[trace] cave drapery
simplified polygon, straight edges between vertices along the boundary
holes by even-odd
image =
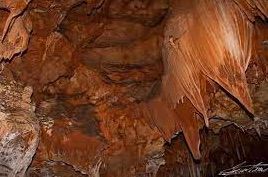
[[[74,110],[75,105],[84,103],[96,106],[95,112],[100,118],[101,125],[90,122],[90,126],[96,126],[96,132],[101,131],[101,138],[88,137],[74,128],[71,133],[63,126],[80,125],[84,122],[69,121],[68,117],[74,116],[70,113],[64,120],[55,119],[53,125],[57,126],[64,130],[68,138],[77,140],[77,147],[67,140],[62,142],[61,138],[50,140],[45,133],[51,134],[52,129],[41,127],[41,141],[37,153],[48,147],[54,151],[64,151],[65,156],[73,150],[56,146],[67,142],[67,146],[77,149],[86,155],[92,148],[95,152],[106,154],[108,161],[114,162],[108,157],[116,155],[116,148],[121,148],[125,142],[120,143],[121,135],[113,135],[120,129],[127,129],[128,126],[143,127],[139,136],[143,137],[142,133],[148,133],[151,141],[158,139],[152,151],[144,152],[144,156],[161,151],[162,138],[169,142],[177,134],[182,132],[194,158],[201,160],[199,131],[205,126],[210,127],[211,114],[207,111],[211,109],[209,92],[219,88],[230,95],[228,96],[245,111],[247,115],[255,120],[254,107],[246,75],[246,71],[257,52],[256,43],[258,30],[255,24],[257,20],[265,21],[268,17],[268,1],[262,0],[212,0],[170,1],[169,11],[164,0],[157,2],[146,1],[145,6],[142,1],[135,4],[127,3],[131,8],[124,11],[125,6],[116,5],[124,2],[103,0],[99,1],[68,0],[68,2],[55,1],[33,2],[29,0],[0,0],[0,8],[8,12],[6,20],[1,23],[2,31],[0,47],[0,59],[3,63],[10,62],[10,73],[22,73],[17,79],[34,88],[34,97],[40,110],[46,110],[50,106],[59,104],[52,101],[44,104],[44,98],[53,95],[71,97],[63,107],[69,107]],[[71,164],[86,174],[97,174],[96,170],[100,170],[101,163],[88,164],[94,153],[87,157],[81,157],[81,162],[73,157],[54,157],[52,152],[47,154],[49,158]],[[119,37],[115,37],[111,31],[115,28],[119,28],[117,23],[119,18],[133,20],[136,24],[132,26],[137,33],[133,33],[131,39],[124,37],[129,29],[119,29]],[[125,100],[124,95],[133,85],[143,82],[149,93],[142,95],[140,99],[131,97]],[[151,32],[149,37],[140,37],[143,41],[134,41],[139,35],[147,32],[149,28],[155,27],[158,22],[165,28]],[[54,13],[52,22],[41,22],[42,13]],[[36,148],[38,130],[35,119],[30,121],[34,128],[34,148]],[[156,16],[143,12],[135,14],[135,8],[151,8]],[[17,58],[36,58],[21,66],[21,61],[17,62]],[[160,44],[160,63],[157,54],[150,54],[150,50],[156,50]],[[162,161],[152,166],[157,170],[152,172],[155,176]],[[78,141],[77,137],[86,142],[93,142],[90,147]],[[135,59],[141,52],[145,57],[140,61]],[[71,12],[79,17],[81,21],[77,21],[77,17],[67,16]],[[151,61],[145,60],[150,57],[156,58],[153,65]],[[43,48],[34,48],[44,41]],[[75,36],[77,31],[84,33],[79,37]],[[104,142],[103,138],[111,144],[106,147]],[[123,26],[129,22],[124,21],[118,24]],[[162,75],[161,62],[162,58],[164,70]],[[27,158],[32,158],[35,150],[31,149],[32,154]],[[115,59],[105,59],[106,54]],[[109,23],[109,15],[115,24]],[[52,132],[63,133],[54,128]],[[93,13],[93,20],[87,21]],[[118,61],[117,58],[122,58],[127,61]],[[136,160],[142,156],[138,146],[139,156]],[[110,123],[117,126],[108,128]],[[120,108],[110,106],[120,104]],[[21,172],[13,170],[14,175]],[[161,36],[163,32],[163,38],[159,38],[153,36]],[[85,11],[86,17],[80,15]],[[75,8],[85,7],[86,10]],[[28,68],[23,74],[24,67]],[[163,5],[158,8],[157,3]],[[135,15],[128,15],[129,11]],[[60,62],[60,57],[65,57]],[[40,5],[43,9],[37,9]],[[102,18],[106,22],[100,22]],[[50,69],[55,71],[49,73]],[[105,77],[100,79],[104,73]],[[135,105],[128,106],[134,102]],[[41,54],[37,54],[39,49]],[[155,87],[157,91],[153,93]],[[79,22],[84,23],[80,26]],[[24,92],[20,90],[15,92]]]
[[[155,125],[165,134],[171,135],[175,133],[181,128],[184,134],[193,155],[196,159],[200,158],[199,145],[200,143],[198,123],[194,123],[196,118],[194,109],[201,113],[206,125],[209,126],[209,122],[207,112],[208,108],[206,102],[206,80],[212,84],[216,83],[238,100],[250,113],[254,114],[252,103],[248,89],[245,73],[253,53],[254,31],[253,23],[257,13],[263,18],[267,17],[268,9],[267,3],[263,1],[250,2],[236,1],[206,1],[193,2],[188,9],[178,8],[175,7],[166,25],[163,54],[166,72],[163,77],[163,92],[161,98],[152,102],[150,108],[153,112],[162,110],[157,102],[161,101],[170,109],[176,110],[177,114],[171,116],[175,117],[175,124],[171,123],[170,127],[161,127],[162,125]],[[156,112],[152,116],[156,119],[164,118],[161,113]],[[194,107],[189,106],[189,100]],[[185,96],[187,100],[183,101]],[[184,106],[181,110],[177,110]],[[165,121],[169,121],[167,117]]]

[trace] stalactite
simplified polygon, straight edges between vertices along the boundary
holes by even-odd
[[[199,145],[199,127],[194,116],[196,111],[203,115],[206,126],[210,125],[207,113],[208,108],[205,97],[206,89],[203,84],[207,81],[220,85],[224,90],[228,92],[242,104],[250,113],[254,114],[252,103],[247,86],[245,73],[252,55],[254,27],[253,23],[255,16],[267,17],[268,7],[268,2],[261,1],[217,0],[201,0],[197,1],[192,1],[191,6],[186,9],[176,7],[172,8],[171,14],[166,26],[165,32],[163,54],[164,58],[165,72],[163,79],[161,99],[165,111],[167,104],[171,113],[176,108],[175,123],[169,127],[162,131],[171,134],[170,129],[181,128],[193,155],[196,159],[200,158]],[[172,122],[174,121],[173,114],[169,120],[168,113],[161,117],[160,113],[156,116],[154,112],[151,117],[156,117]],[[193,107],[185,106],[185,104],[179,104],[183,97],[189,99]],[[161,103],[158,103],[156,110],[150,112],[160,111]],[[159,127],[163,126],[155,124]],[[173,133],[177,132],[176,129]]]

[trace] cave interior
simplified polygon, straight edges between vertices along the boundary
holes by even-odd
[[[222,176],[245,177],[268,177],[268,0],[0,0],[0,165],[0,177],[185,177],[211,177]]]

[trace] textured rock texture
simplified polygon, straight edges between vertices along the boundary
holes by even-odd
[[[260,134],[259,146],[267,147],[268,83],[268,52],[267,32],[268,1],[259,0],[94,0],[0,0],[0,33],[2,40],[0,44],[1,75],[0,88],[3,92],[1,102],[9,104],[1,110],[0,142],[4,148],[4,155],[0,157],[0,171],[10,176],[23,176],[28,167],[26,176],[31,177],[74,176],[107,177],[192,176],[216,176],[219,171],[249,157],[249,151],[256,153],[252,144],[258,142],[248,137],[258,138]],[[229,142],[229,133],[236,138],[236,130],[241,140],[244,150],[239,146],[239,154],[234,143],[222,144],[221,139]],[[231,154],[221,155],[223,151]],[[30,166],[31,159],[35,153],[34,158]]]
[[[39,125],[34,112],[34,107],[31,103],[32,87],[24,87],[14,81],[1,76],[0,86],[1,88],[0,93],[1,101],[0,124],[1,122],[0,133],[0,176],[15,177],[23,177],[27,169],[31,162],[37,148],[39,140]]]
[[[0,8],[3,9],[7,10],[10,12],[6,20],[1,37],[0,50],[0,60],[10,60],[17,54],[22,53],[27,49],[29,40],[29,35],[32,29],[31,27],[31,23],[28,18],[26,14],[23,14],[30,0],[1,0],[0,3]]]

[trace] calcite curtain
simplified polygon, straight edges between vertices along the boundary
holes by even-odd
[[[200,125],[197,118],[202,116],[206,125],[209,126],[209,118],[207,114],[208,107],[206,101],[206,82],[220,85],[224,90],[228,92],[242,104],[249,113],[254,114],[250,97],[246,81],[245,72],[250,61],[253,51],[254,20],[257,16],[264,19],[268,17],[268,0],[185,0],[187,7],[176,4],[184,0],[173,0],[174,4],[168,17],[164,35],[163,53],[165,73],[162,79],[162,86],[161,94],[147,104],[147,112],[153,123],[168,141],[176,132],[183,131],[184,134],[193,155],[196,159],[200,158],[199,146],[200,142],[199,137],[199,133]],[[1,36],[0,49],[0,60],[7,60],[11,59],[16,55],[24,52],[27,48],[32,28],[30,18],[29,20],[24,12],[31,0],[0,0],[0,8],[8,10],[9,14]]]
[[[166,25],[164,37],[163,53],[164,59],[165,73],[162,79],[161,95],[149,103],[149,108],[152,121],[159,129],[167,140],[171,138],[174,133],[182,130],[193,155],[196,159],[200,158],[199,145],[200,145],[199,134],[200,127],[197,118],[200,114],[204,119],[206,126],[209,126],[209,119],[207,113],[208,107],[206,101],[206,82],[218,85],[240,102],[249,113],[254,114],[252,103],[247,86],[245,72],[247,68],[254,49],[253,43],[254,27],[254,20],[257,16],[264,19],[267,15],[268,9],[268,1],[262,0],[257,1],[237,0],[193,0],[185,7],[176,5],[171,9],[171,13]]]

